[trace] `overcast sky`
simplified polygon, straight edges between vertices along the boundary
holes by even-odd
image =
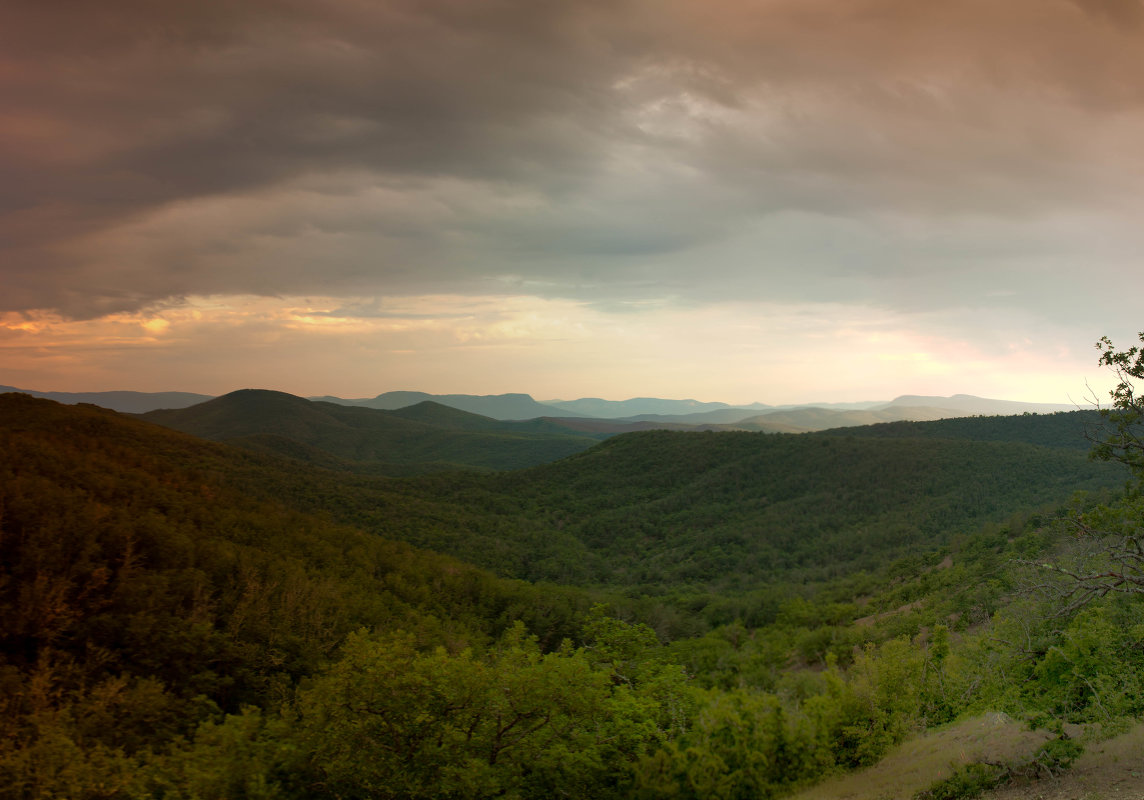
[[[358,398],[396,389],[466,393],[529,392],[539,399],[649,395],[743,402],[888,399],[900,394],[967,394],[1051,402],[1082,401],[1086,383],[1104,386],[1093,343],[1103,334],[1127,346],[1144,321],[1144,8],[1138,0],[105,0],[8,0],[0,5],[0,383],[42,390],[180,390],[218,393],[249,386]]]

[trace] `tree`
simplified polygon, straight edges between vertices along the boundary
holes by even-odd
[[[1098,363],[1112,369],[1118,384],[1110,391],[1111,405],[1098,408],[1103,422],[1098,432],[1089,432],[1095,442],[1092,457],[1102,460],[1120,462],[1129,468],[1133,477],[1125,497],[1116,504],[1099,506],[1071,516],[1066,522],[1076,539],[1067,552],[1054,561],[1018,561],[1035,569],[1043,576],[1031,588],[1052,600],[1056,608],[1054,616],[1071,616],[1094,600],[1108,596],[1144,594],[1144,477],[1144,397],[1138,394],[1133,381],[1144,379],[1144,347],[1135,346],[1118,351],[1106,335],[1095,344],[1101,354]],[[1144,345],[1144,331],[1137,336]]]
[[[499,643],[485,652],[418,649],[413,638],[402,633],[350,635],[340,660],[300,693],[297,711],[300,748],[309,764],[308,797],[362,798],[605,797],[622,794],[633,762],[677,734],[674,712],[686,705],[682,669],[658,662],[658,646],[649,628],[605,620],[597,613],[590,626],[594,650],[575,648],[567,641],[556,651],[544,652],[519,622],[510,628]]]
[[[1101,353],[1099,363],[1110,368],[1117,378],[1117,386],[1110,391],[1111,407],[1099,408],[1104,424],[1101,431],[1104,437],[1097,442],[1093,452],[1094,458],[1119,461],[1130,468],[1138,483],[1144,479],[1144,398],[1137,393],[1132,379],[1144,379],[1144,347],[1134,346],[1118,352],[1106,335],[1095,345]],[[1144,345],[1144,332],[1140,332],[1137,337]]]

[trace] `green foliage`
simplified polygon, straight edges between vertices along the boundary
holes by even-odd
[[[687,734],[641,759],[636,771],[635,797],[722,798],[772,798],[816,780],[836,769],[871,765],[915,728],[951,719],[950,690],[960,679],[957,666],[950,668],[951,655],[945,633],[936,630],[928,647],[919,647],[904,639],[893,639],[879,647],[870,645],[859,653],[849,671],[839,669],[832,658],[824,673],[788,673],[772,693],[749,688],[709,689]]]
[[[1103,337],[1096,345],[1101,354],[1100,364],[1108,367],[1116,374],[1117,384],[1110,394],[1112,402],[1111,407],[1099,409],[1106,427],[1098,434],[1099,439],[1094,449],[1094,456],[1103,460],[1115,460],[1127,465],[1132,471],[1138,483],[1144,482],[1144,398],[1136,393],[1133,379],[1144,379],[1144,348],[1136,345],[1121,351],[1116,350],[1108,337]],[[1144,344],[1144,331],[1137,335],[1139,339]]]
[[[288,783],[287,775],[297,757],[290,746],[290,733],[283,721],[272,718],[268,721],[257,709],[247,707],[235,715],[228,715],[220,722],[209,720],[200,725],[191,741],[177,742],[163,753],[149,755],[141,766],[138,777],[144,785],[146,796],[159,796],[171,800],[198,800],[208,798],[243,798],[247,800],[277,800],[290,794],[283,783]]]
[[[1136,603],[1119,606],[1101,605],[1090,607],[1071,620],[1059,638],[1054,637],[1034,667],[1036,699],[1046,715],[1069,722],[1111,724],[1118,718],[1144,715],[1144,624],[1140,624]]]
[[[337,797],[495,797],[610,796],[626,782],[628,764],[668,740],[671,731],[660,722],[671,719],[682,698],[681,674],[666,682],[662,671],[637,663],[600,660],[568,644],[553,653],[542,653],[535,640],[516,625],[491,651],[479,656],[469,649],[452,655],[442,648],[420,653],[406,635],[351,636],[341,660],[299,697],[299,736],[319,795]],[[610,634],[597,640],[600,647],[626,652],[628,643],[640,641],[640,630],[611,628]]]
[[[1078,452],[991,441],[902,439],[878,440],[833,437],[748,434],[691,434],[660,431],[621,436],[559,463],[504,475],[439,474],[398,481],[281,465],[269,475],[262,465],[231,478],[246,492],[334,518],[378,535],[453,555],[506,576],[576,585],[599,584],[622,591],[630,600],[628,608],[653,622],[657,633],[668,638],[686,637],[737,619],[753,627],[770,623],[790,591],[779,583],[831,582],[848,574],[879,569],[888,560],[925,550],[1015,511],[1057,501],[1078,488],[1113,485],[1121,479],[1115,468],[1087,463]],[[279,426],[273,436],[326,428],[358,443],[366,423],[349,417],[330,422],[326,416],[372,410],[333,407],[269,393],[237,393],[227,401],[292,401],[298,413],[244,413],[242,425]],[[193,410],[202,433],[233,436],[233,410],[225,415],[209,402]],[[409,419],[394,415],[394,425],[416,425],[441,421],[427,411]],[[1058,428],[1071,421],[1074,437],[1082,426],[1063,414]],[[995,438],[1024,435],[1004,428]],[[411,441],[428,442],[423,433],[410,433]],[[483,426],[508,424],[475,417]]]
[[[288,698],[298,681],[320,670],[354,628],[404,628],[426,642],[479,646],[507,629],[514,618],[524,618],[549,647],[577,631],[576,618],[588,601],[571,592],[504,581],[456,561],[309,516],[234,488],[252,468],[273,479],[282,464],[172,433],[95,408],[68,407],[8,394],[0,399],[0,694],[0,797],[85,796],[75,786],[87,783],[93,796],[121,796],[137,778],[112,791],[122,776],[138,776],[150,750],[158,758],[177,741],[208,735],[210,724],[249,705],[270,709]]]
[[[951,776],[936,782],[933,786],[914,795],[912,800],[970,800],[1002,784],[1009,776],[1009,771],[1002,766],[975,762],[970,764],[958,765]]]
[[[1004,707],[1046,726],[1064,720],[1111,729],[1128,715],[1141,714],[1144,635],[1134,597],[1105,598],[1081,613],[1053,619],[1037,601],[1014,604],[1013,559],[1046,560],[1060,533],[1046,522],[1067,488],[1113,482],[1071,454],[1024,445],[943,440],[656,434],[622,437],[564,462],[510,475],[440,474],[401,480],[343,472],[206,443],[93,408],[67,408],[6,395],[0,405],[0,719],[0,798],[96,797],[245,798],[338,797],[773,797],[841,769],[872,764],[912,731],[951,720],[967,708]],[[1087,507],[1084,521],[1124,540],[1139,530],[1142,499]],[[604,593],[511,581],[394,540],[448,550],[510,575],[605,586],[610,606],[590,605]],[[1039,755],[1047,771],[1063,768],[1077,744],[1061,739]],[[434,420],[435,409],[422,409],[409,424]]]
[[[775,792],[821,770],[820,761],[828,757],[816,747],[811,729],[799,720],[788,720],[781,703],[772,695],[736,691],[712,693],[699,711],[692,730],[685,739],[645,759],[637,770],[637,797],[671,796],[685,798],[750,798],[774,796]]]
[[[1033,445],[1082,451],[1089,451],[1092,444],[1085,431],[1099,420],[1099,412],[1088,410],[1045,414],[1028,414],[1001,416],[976,416],[927,421],[899,421],[836,429],[807,435],[851,436],[869,438],[957,439],[981,441],[1023,443]]]
[[[504,537],[522,541],[533,524],[563,538],[584,567],[583,578],[653,593],[665,586],[697,586],[713,594],[739,594],[778,580],[827,580],[864,569],[876,569],[893,558],[944,543],[955,533],[972,531],[988,519],[1002,519],[1022,506],[1032,508],[1064,498],[1078,488],[1114,484],[1122,478],[1114,468],[1103,471],[1076,452],[1017,444],[943,440],[867,439],[738,433],[692,434],[657,431],[616,437],[578,456],[520,473],[483,479],[484,493],[510,498],[511,519],[504,519]],[[534,566],[520,577],[564,580],[555,574],[536,571]]]

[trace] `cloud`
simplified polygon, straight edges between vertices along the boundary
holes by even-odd
[[[1144,52],[1137,3],[1108,0],[957,0],[943,4],[905,0],[616,0],[462,2],[458,0],[175,2],[48,3],[19,0],[0,7],[0,303],[5,310],[51,309],[81,320],[214,295],[410,296],[440,293],[481,296],[505,289],[623,309],[654,303],[696,304],[738,298],[796,302],[860,299],[885,307],[997,304],[1061,306],[1085,261],[1119,277],[1136,247],[1144,162]],[[983,274],[1003,291],[983,300]]]
[[[516,295],[433,296],[369,299],[350,309],[331,297],[252,297],[200,298],[153,313],[122,313],[79,322],[44,313],[0,315],[0,358],[12,385],[44,389],[116,389],[128,385],[146,391],[180,389],[220,394],[241,387],[275,388],[301,395],[371,396],[385,390],[491,393],[525,389],[539,398],[649,394],[746,403],[758,400],[774,403],[834,400],[885,400],[902,393],[946,395],[965,390],[981,395],[1058,402],[1081,397],[1095,354],[1082,332],[1082,348],[1047,346],[1055,332],[1038,318],[1006,309],[983,308],[973,313],[968,329],[962,316],[941,311],[896,313],[852,303],[713,302],[688,308],[646,307],[637,313],[615,314],[584,303]]]
[[[1144,8],[1138,0],[1073,0],[1080,8],[1094,15],[1105,18],[1111,23],[1132,28],[1138,27],[1144,17]]]

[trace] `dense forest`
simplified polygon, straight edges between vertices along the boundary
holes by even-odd
[[[779,797],[834,773],[874,763],[909,735],[974,714],[999,710],[1043,732],[1043,744],[1023,763],[964,764],[923,796],[968,797],[1015,775],[1059,772],[1091,741],[1110,735],[1144,712],[1144,626],[1140,626],[1143,411],[1131,380],[1144,377],[1140,350],[1107,347],[1101,357],[1123,380],[1103,413],[899,423],[811,435],[653,432],[621,435],[553,462],[513,471],[456,470],[396,476],[309,443],[291,455],[286,428],[273,448],[214,442],[92,406],[69,407],[12,393],[0,401],[0,798],[52,798]],[[427,415],[445,431],[439,408],[410,411],[407,422]],[[1093,461],[1087,455],[1086,433],[1099,441]]]

